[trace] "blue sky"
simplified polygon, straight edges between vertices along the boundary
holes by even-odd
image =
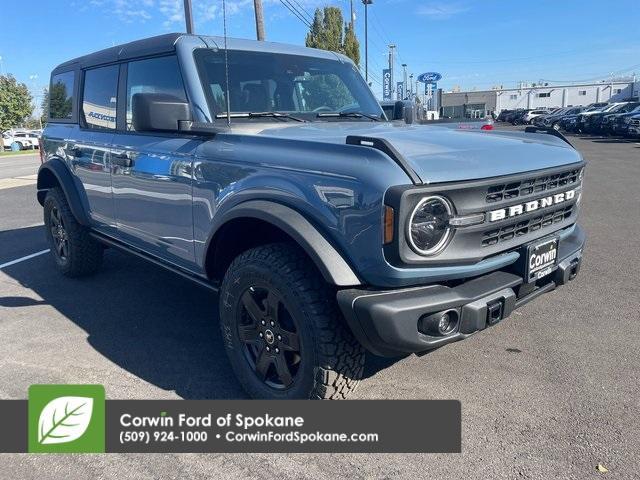
[[[393,41],[398,47],[399,57],[397,63],[408,63],[410,72],[437,71],[443,74],[442,87],[489,88],[494,85],[515,86],[518,81],[581,81],[640,71],[640,1],[550,0],[527,1],[489,0],[477,1],[376,0],[369,8],[369,65],[374,79],[379,79],[386,60],[386,45]],[[0,29],[0,53],[3,73],[11,73],[39,94],[48,81],[49,72],[56,64],[79,55],[135,39],[184,29],[182,0],[2,0],[2,25]],[[264,0],[267,40],[303,44],[308,27],[283,6],[280,0]],[[227,0],[229,35],[254,39],[253,0]],[[196,33],[222,34],[221,0],[193,0]],[[314,8],[329,4],[341,7],[348,19],[349,0],[288,0],[313,15]],[[361,0],[354,0],[357,30],[364,58],[364,14]],[[374,91],[380,92],[379,83],[373,83]]]

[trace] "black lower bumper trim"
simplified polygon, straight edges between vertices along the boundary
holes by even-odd
[[[508,317],[513,310],[552,290],[574,279],[578,273],[581,264],[584,233],[577,226],[575,233],[563,240],[560,246],[561,259],[555,271],[535,284],[523,284],[523,278],[511,272],[498,271],[473,279],[454,287],[436,285],[389,291],[376,291],[353,289],[339,291],[337,299],[341,309],[354,335],[372,353],[383,356],[395,356],[411,353],[420,353],[457,340],[463,339]],[[456,311],[457,325],[444,336],[433,335],[433,328],[421,329],[423,320],[433,326],[434,317]]]

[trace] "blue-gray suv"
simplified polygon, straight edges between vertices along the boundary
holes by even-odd
[[[46,233],[56,265],[63,274],[76,277],[97,271],[106,247],[117,248],[143,258],[218,292],[220,327],[230,362],[242,385],[251,396],[266,398],[346,398],[363,375],[365,351],[384,356],[417,354],[466,337],[501,321],[521,305],[574,279],[580,267],[585,236],[576,222],[582,194],[584,161],[578,152],[555,131],[505,132],[390,123],[352,61],[337,53],[272,43],[179,34],[169,34],[103,50],[59,65],[51,74],[49,120],[43,135],[43,163],[38,173],[37,197],[44,210]]]

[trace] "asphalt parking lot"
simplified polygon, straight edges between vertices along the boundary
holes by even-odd
[[[424,356],[391,361],[369,357],[365,381],[358,389],[358,398],[423,399],[461,399],[463,411],[463,453],[459,455],[378,455],[356,454],[314,455],[217,455],[95,455],[73,456],[0,455],[0,479],[90,478],[354,478],[543,479],[640,478],[640,312],[640,256],[640,142],[574,135],[569,138],[589,162],[581,220],[589,236],[582,272],[574,282],[526,306],[492,329]],[[0,268],[0,398],[25,398],[29,385],[36,383],[104,383],[109,399],[244,398],[227,362],[217,326],[215,297],[204,289],[139,260],[109,249],[102,272],[84,280],[68,280],[55,273],[52,261],[46,254]],[[40,161],[34,156],[0,157],[0,265],[46,249],[40,208],[35,199],[34,174]],[[595,472],[598,462],[607,467],[608,474]]]

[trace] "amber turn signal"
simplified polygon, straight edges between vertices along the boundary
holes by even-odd
[[[383,243],[388,244],[392,242],[394,237],[394,208],[387,206],[385,206],[384,217],[384,222]]]

